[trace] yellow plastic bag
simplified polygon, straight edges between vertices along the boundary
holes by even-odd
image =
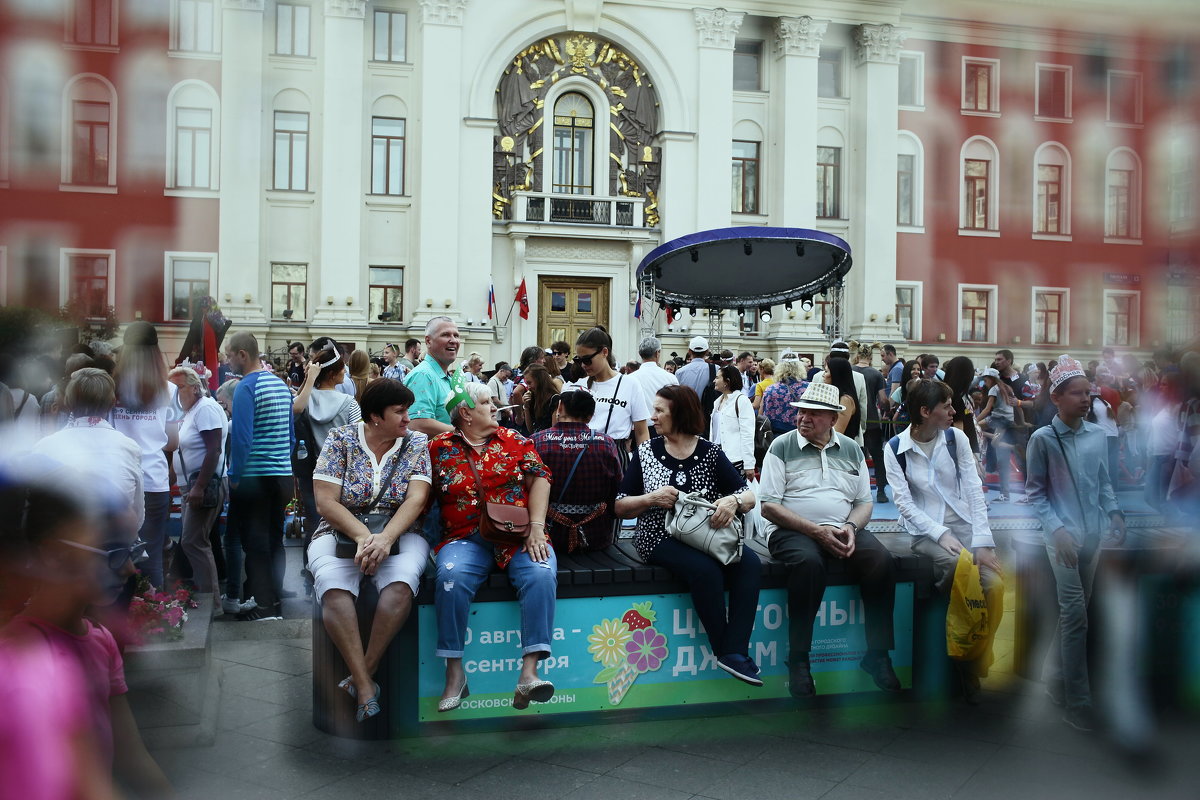
[[[992,633],[988,605],[983,592],[978,565],[974,563],[970,552],[966,547],[960,551],[952,585],[946,623],[947,654],[955,660],[973,661],[984,655],[990,647]]]

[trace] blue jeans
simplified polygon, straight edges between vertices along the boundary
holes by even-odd
[[[438,625],[437,657],[458,658],[463,657],[470,605],[479,587],[496,566],[493,546],[476,533],[467,539],[452,541],[441,548],[436,557],[437,577],[435,588],[435,603]],[[523,654],[538,653],[542,659],[550,655],[557,582],[557,558],[551,548],[547,562],[535,562],[527,552],[516,552],[507,568],[510,579],[517,589],[521,612],[521,642]]]
[[[159,589],[164,588],[164,551],[171,505],[170,492],[144,492],[144,520],[138,535],[145,544],[149,559],[146,563],[145,572],[147,578],[153,586]]]
[[[1078,566],[1074,568],[1065,567],[1057,562],[1054,545],[1047,544],[1047,551],[1055,578],[1059,610],[1058,625],[1044,663],[1043,678],[1049,687],[1056,683],[1063,688],[1065,704],[1072,708],[1092,705],[1087,659],[1088,607],[1100,554],[1098,547],[1085,562],[1080,554]]]

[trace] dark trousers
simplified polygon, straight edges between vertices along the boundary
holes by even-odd
[[[872,460],[877,491],[882,491],[887,485],[887,479],[884,465],[883,448],[884,440],[883,436],[884,432],[880,427],[875,428],[867,428],[864,433],[864,443],[866,451]]]
[[[820,607],[827,583],[827,566],[832,556],[825,552],[815,540],[799,532],[780,528],[770,536],[769,547],[772,557],[786,564],[788,573],[788,594],[790,653],[794,655],[807,654],[811,648],[814,621]],[[859,585],[864,607],[868,650],[891,650],[893,646],[893,614],[895,598],[895,581],[893,560],[889,551],[869,531],[857,532],[854,552],[847,561],[849,573]]]
[[[272,607],[280,601],[285,559],[283,544],[283,527],[286,504],[292,496],[293,480],[291,476],[247,476],[240,479],[237,488],[232,490],[229,513],[229,526],[236,526],[245,555],[245,570],[248,590],[260,607]]]
[[[757,609],[761,576],[761,562],[755,553],[744,546],[739,563],[723,566],[707,554],[669,537],[659,543],[650,554],[650,563],[664,567],[688,583],[696,612],[707,633],[713,654],[717,657],[732,654],[748,656],[749,642]],[[726,589],[729,593],[728,610],[725,601]]]

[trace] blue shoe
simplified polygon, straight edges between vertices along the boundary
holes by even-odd
[[[381,690],[378,683],[375,683],[375,693],[373,697],[357,707],[356,716],[356,720],[360,723],[377,715],[381,712],[381,707],[379,701]]]
[[[729,654],[719,657],[717,666],[739,680],[754,686],[763,686],[763,681],[759,678],[760,671],[754,661],[747,656],[738,654]]]

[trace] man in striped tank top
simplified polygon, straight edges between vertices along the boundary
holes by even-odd
[[[291,392],[284,383],[262,364],[257,339],[249,332],[238,332],[227,340],[226,351],[231,367],[243,376],[234,394],[230,446],[229,482],[230,490],[229,525],[236,526],[245,554],[245,571],[250,593],[258,605],[239,614],[237,620],[252,621],[282,618],[280,598],[284,563],[283,528],[286,505],[292,494],[291,452],[294,435]]]

